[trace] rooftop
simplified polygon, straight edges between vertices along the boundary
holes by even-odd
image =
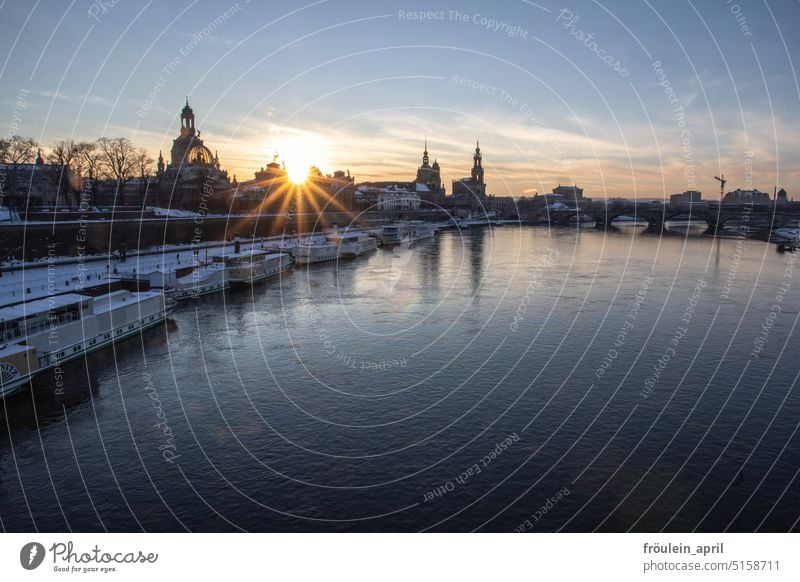
[[[0,321],[7,321],[33,315],[86,300],[91,299],[89,296],[72,293],[55,295],[41,299],[33,300],[15,306],[0,308]]]

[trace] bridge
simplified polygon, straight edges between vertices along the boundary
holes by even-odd
[[[597,228],[605,229],[613,228],[613,222],[622,217],[631,217],[647,222],[649,231],[662,232],[667,222],[688,220],[705,221],[708,233],[712,234],[725,227],[727,223],[746,224],[753,231],[771,232],[775,229],[784,227],[797,226],[800,219],[800,202],[757,204],[721,204],[717,202],[674,204],[667,204],[627,200],[625,201],[604,201],[580,202],[579,208],[563,209],[542,208],[538,210],[539,216],[554,225],[566,225],[574,222],[584,216],[591,218]]]

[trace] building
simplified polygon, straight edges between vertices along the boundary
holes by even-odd
[[[433,207],[440,207],[444,205],[446,192],[442,184],[440,167],[438,162],[435,158],[433,164],[429,164],[429,156],[427,148],[427,140],[425,140],[425,145],[422,158],[422,162],[417,171],[416,178],[414,182],[414,190],[418,195],[424,206]]]
[[[14,164],[0,164],[0,194],[4,200],[0,206],[5,206],[18,211],[23,211],[28,208],[76,206],[78,202],[76,188],[78,184],[75,177],[67,166],[56,164],[46,164],[39,149],[34,163]]]
[[[256,171],[253,180],[237,183],[235,177],[231,187],[234,191],[231,207],[234,212],[260,212],[283,213],[289,211],[292,203],[291,192],[291,184],[285,167],[277,163],[278,156],[276,154],[270,163]]]
[[[420,206],[420,197],[415,191],[389,187],[378,192],[377,199],[377,210],[382,211],[400,211],[419,210]]]
[[[576,201],[583,199],[583,189],[576,186],[577,185],[567,186],[562,186],[560,184],[552,190],[552,196],[561,198],[565,200]]]
[[[702,202],[702,194],[698,191],[686,191],[679,194],[674,194],[670,196],[670,205],[673,206],[687,204],[697,204]]]
[[[548,206],[557,203],[559,208],[573,208],[578,207],[579,202],[584,201],[591,201],[583,196],[584,190],[576,185],[568,186],[563,186],[559,184],[557,187],[553,188],[552,193],[544,193],[541,200],[537,200],[538,205]]]
[[[346,173],[338,169],[332,174],[323,175],[316,167],[312,167],[307,180],[301,187],[304,193],[308,198],[312,205],[324,212],[347,212],[354,209],[356,191],[354,177],[350,175],[349,169]]]
[[[278,156],[274,155],[273,161],[255,172],[254,180],[233,184],[234,191],[232,208],[236,212],[284,213],[289,212],[345,212],[353,210],[356,191],[354,179],[349,172],[338,170],[331,174],[325,175],[316,167],[311,168],[306,182],[301,184],[292,183],[284,166],[277,163]]]
[[[402,211],[419,210],[421,205],[421,199],[418,193],[408,184],[401,184],[379,182],[375,183],[363,183],[358,185],[354,198],[356,211]]]
[[[200,136],[200,131],[195,128],[195,115],[187,100],[180,117],[181,121],[180,133],[172,143],[170,163],[166,164],[160,151],[157,164],[157,199],[160,206],[178,208],[194,211],[204,210],[216,203],[221,206],[218,199],[228,192],[231,185],[226,171],[221,170],[218,156],[205,146]]]
[[[788,202],[788,197],[787,193],[785,189],[782,188],[777,192],[776,196],[776,200],[775,198],[776,203],[781,204]]]
[[[768,193],[761,192],[756,189],[748,190],[737,189],[733,191],[726,193],[722,201],[723,204],[763,204],[772,202]]]
[[[473,158],[473,165],[470,176],[452,181],[452,194],[447,200],[447,205],[453,208],[471,212],[485,212],[489,210],[490,201],[486,194],[486,184],[484,178],[484,170],[482,166],[482,154],[478,141]]]
[[[381,189],[369,183],[362,183],[357,186],[354,196],[354,210],[360,213],[370,211],[374,211],[377,209],[378,199],[378,195]]]

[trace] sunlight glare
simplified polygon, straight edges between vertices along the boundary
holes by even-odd
[[[312,166],[321,167],[326,167],[329,162],[327,154],[327,149],[318,135],[306,134],[301,136],[293,136],[279,141],[274,147],[280,158],[285,164],[289,180],[297,185],[306,182]]]

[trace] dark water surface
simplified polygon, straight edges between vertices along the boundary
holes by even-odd
[[[791,255],[780,255],[764,243],[673,234],[660,237],[629,227],[613,232],[504,227],[492,231],[446,232],[411,249],[379,250],[368,257],[295,270],[276,280],[181,306],[164,326],[64,367],[66,393],[57,396],[52,374],[36,379],[33,392],[6,399],[0,412],[0,523],[5,531],[230,531],[469,531],[627,531],[784,531],[797,528],[800,515],[800,458],[797,332],[800,274]]]

